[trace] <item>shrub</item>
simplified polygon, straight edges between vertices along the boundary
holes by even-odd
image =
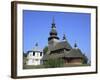
[[[48,68],[61,67],[64,65],[64,60],[62,59],[48,59],[48,60],[44,62],[44,66]]]

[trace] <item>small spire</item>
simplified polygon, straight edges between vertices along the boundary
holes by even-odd
[[[77,48],[78,47],[76,42],[75,41],[74,48]]]
[[[56,28],[55,24],[55,20],[53,15],[52,24],[52,28]]]
[[[36,43],[35,45],[37,48],[38,44],[38,43]]]
[[[67,35],[63,34],[63,40],[66,40],[66,36]]]

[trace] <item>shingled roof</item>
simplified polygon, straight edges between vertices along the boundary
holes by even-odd
[[[64,50],[64,52],[59,54],[60,53],[56,53],[56,52],[52,54],[48,54],[44,55],[43,59],[46,60],[50,59],[54,59],[63,57],[70,58],[82,58],[83,56],[83,55],[80,49],[72,49],[69,51]]]
[[[52,47],[51,51],[53,51],[65,48],[66,49],[72,49],[71,45],[66,41],[63,41],[58,43],[53,47]]]
[[[83,57],[83,55],[80,49],[71,49],[69,52],[65,51],[65,53],[64,53],[66,57],[71,57],[69,58],[73,57],[71,58],[79,57]],[[66,53],[67,53],[67,54],[66,55]]]

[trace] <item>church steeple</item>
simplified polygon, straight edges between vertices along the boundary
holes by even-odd
[[[52,28],[56,28],[55,24],[55,20],[53,16],[52,24]]]
[[[36,43],[35,45],[37,48],[38,44],[38,43]]]
[[[67,35],[63,34],[63,40],[66,40],[66,36]]]
[[[50,38],[49,36],[48,41],[52,39],[58,39],[59,41],[59,37],[57,37],[57,33],[55,23],[54,16],[52,22],[51,30],[49,34],[50,34]]]
[[[77,43],[75,41],[74,48],[77,49],[78,48]]]

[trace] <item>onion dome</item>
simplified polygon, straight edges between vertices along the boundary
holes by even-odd
[[[53,20],[51,30],[49,34],[50,34],[50,38],[49,36],[48,41],[55,38],[55,39],[59,39],[59,37],[57,37],[57,33],[55,24],[54,19],[53,17]]]
[[[52,28],[51,32],[50,30],[50,35],[57,35],[57,33],[56,29]]]
[[[42,50],[38,45],[38,43],[36,43],[34,48],[31,50],[34,51],[42,52]]]

